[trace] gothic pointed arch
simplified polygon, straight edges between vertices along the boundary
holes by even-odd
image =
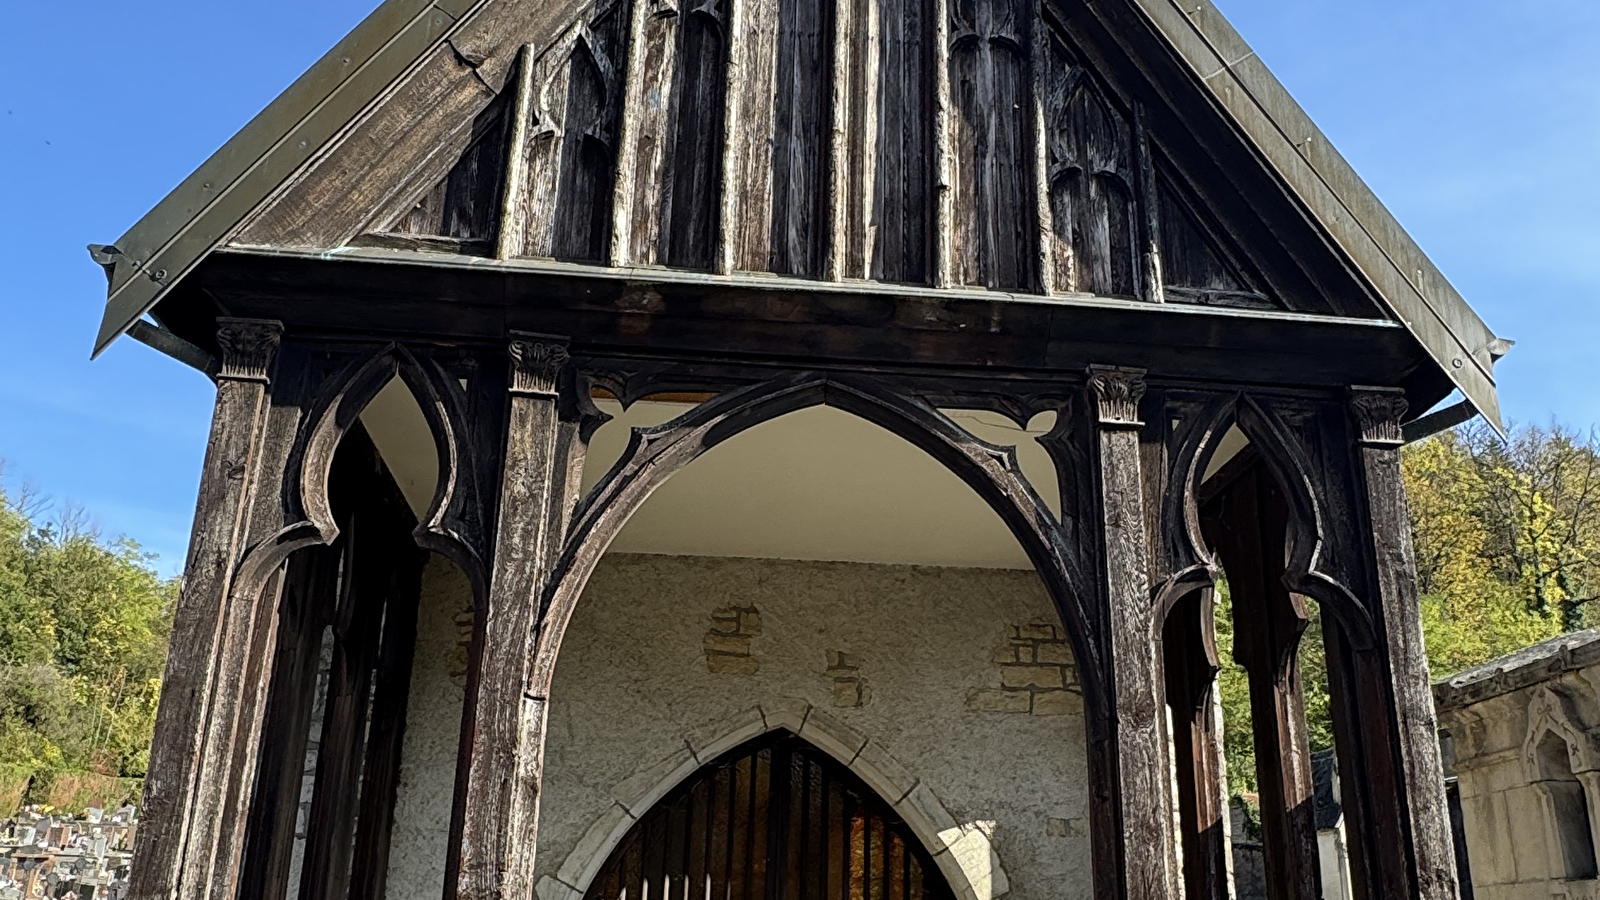
[[[1085,696],[1091,705],[1102,702],[1101,651],[1083,593],[1084,577],[1048,506],[1022,474],[1014,447],[1003,448],[980,441],[922,399],[892,393],[876,386],[810,372],[798,372],[715,396],[672,421],[657,427],[636,429],[623,456],[578,505],[562,551],[548,580],[528,690],[531,696],[547,696],[564,632],[591,573],[624,525],[658,487],[715,446],[756,425],[794,411],[824,405],[854,414],[903,438],[942,463],[984,499],[1010,529],[1041,576],[1066,626],[1075,657],[1083,662]]]
[[[442,554],[460,566],[472,584],[475,597],[481,597],[485,586],[484,468],[490,461],[471,422],[464,386],[439,359],[417,356],[399,344],[389,344],[365,355],[351,357],[329,377],[309,405],[291,450],[280,497],[284,526],[270,538],[249,550],[240,564],[236,590],[257,590],[277,567],[298,549],[331,545],[341,533],[333,512],[331,487],[337,451],[358,422],[361,414],[386,385],[399,378],[416,402],[428,427],[438,462],[434,494],[426,511],[419,518],[412,536],[419,547]]]
[[[583,889],[588,900],[608,900],[673,893],[681,883],[693,892],[755,900],[953,900],[957,896],[926,842],[894,807],[898,799],[881,796],[847,765],[787,728],[776,728],[709,760],[632,822]]]

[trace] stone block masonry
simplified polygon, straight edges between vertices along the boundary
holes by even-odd
[[[975,690],[967,697],[967,707],[975,711],[1046,716],[1082,714],[1082,693],[1070,647],[1059,625],[1036,620],[1027,624],[1010,626],[1010,639],[994,651],[992,661],[997,665],[999,687]]]
[[[834,706],[845,708],[859,708],[865,704],[869,696],[869,691],[865,677],[861,673],[861,665],[859,657],[843,651],[831,650],[826,653],[826,667],[824,674],[833,681],[832,693]]]
[[[759,670],[759,660],[751,653],[751,639],[761,634],[761,617],[757,607],[725,607],[714,610],[711,615],[712,624],[703,640],[703,648],[708,672],[712,674],[753,675]]]

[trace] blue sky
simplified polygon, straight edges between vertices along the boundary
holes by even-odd
[[[164,572],[182,567],[213,391],[205,377],[126,339],[91,364],[87,357],[104,296],[104,277],[83,250],[86,243],[111,242],[376,5],[376,0],[150,0],[134,5],[90,0],[75,4],[19,3],[7,12],[8,49],[0,58],[0,272],[0,449],[8,481],[30,480],[49,495],[84,506],[109,535],[127,534],[158,554]],[[1600,3],[1585,0],[1218,0],[1220,7],[1496,332],[1519,342],[1499,371],[1507,414],[1520,421],[1559,420],[1585,429],[1600,422],[1591,351],[1600,341],[1600,78]]]

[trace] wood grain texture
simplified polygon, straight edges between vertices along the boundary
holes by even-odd
[[[723,141],[722,228],[718,248],[717,271],[766,271],[772,266],[774,165],[780,151],[772,139],[775,121],[781,0],[740,0],[731,6],[726,107]]]
[[[777,0],[778,21],[772,140],[771,243],[768,270],[787,275],[822,277],[829,234],[828,191],[832,73],[830,58],[834,13],[832,0]],[[751,134],[739,139],[760,142],[765,135]]]
[[[1353,392],[1352,405],[1361,445],[1359,451],[1372,544],[1374,588],[1384,621],[1385,643],[1381,649],[1387,659],[1395,725],[1396,782],[1404,793],[1405,826],[1415,868],[1414,896],[1436,900],[1455,900],[1459,895],[1453,840],[1448,818],[1442,763],[1421,622],[1409,517],[1400,466],[1400,425],[1407,408],[1402,391],[1358,388]]]
[[[543,579],[559,547],[570,506],[566,495],[576,483],[572,469],[581,470],[582,456],[570,425],[563,427],[557,386],[569,359],[564,346],[520,339],[511,343],[512,379],[493,567],[487,597],[476,618],[468,696],[469,710],[464,717],[457,813],[461,818],[459,857],[450,891],[457,897],[522,899],[531,895],[547,699],[528,690],[533,641],[538,636]]]
[[[1132,133],[1127,116],[1096,83],[1096,75],[1081,63],[1054,26],[1046,25],[1047,35],[1038,41],[1045,73],[1040,80],[1044,92],[1045,157],[1050,208],[1051,282],[1056,290],[1130,297],[1138,295],[1136,269],[1138,262]]]
[[[1134,900],[1169,898],[1178,893],[1171,801],[1171,775],[1166,753],[1167,724],[1163,699],[1162,665],[1154,615],[1141,474],[1139,402],[1145,390],[1142,372],[1126,369],[1090,368],[1088,399],[1096,413],[1097,495],[1100,506],[1101,573],[1098,615],[1105,624],[1109,674],[1115,711],[1111,721],[1115,782],[1108,786],[1118,825],[1117,862],[1102,860],[1096,875],[1097,891]]]
[[[613,266],[652,265],[665,260],[660,252],[665,193],[674,141],[672,103],[682,17],[677,0],[634,0],[629,43],[625,95],[620,126],[619,174],[614,205],[610,261]]]
[[[1036,158],[1030,90],[1030,54],[1035,16],[1031,6],[1018,0],[951,0],[949,11],[949,76],[951,95],[949,152],[953,199],[951,212],[953,283],[998,289],[1031,291],[1037,289],[1037,225],[1033,171]]]
[[[228,694],[231,683],[223,666],[237,665],[239,648],[254,625],[253,604],[229,604],[234,561],[249,537],[249,510],[262,465],[272,464],[263,455],[270,380],[283,326],[275,321],[226,321],[219,336],[223,361],[183,587],[173,625],[173,642],[191,651],[172,655],[167,662],[143,802],[144,820],[135,843],[142,863],[130,886],[130,895],[140,900],[204,895],[209,888],[212,852],[209,829],[217,814],[215,805],[228,784],[228,773],[218,768],[227,753],[208,742],[213,722],[229,722],[238,698]],[[203,850],[201,866],[192,866],[197,850]],[[212,816],[212,822],[196,822],[199,816]]]

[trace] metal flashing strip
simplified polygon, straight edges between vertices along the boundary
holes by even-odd
[[[319,154],[376,99],[450,33],[481,0],[387,0],[373,12],[107,250],[113,262],[107,306],[94,349],[95,356],[130,327],[290,175]]]
[[[1493,372],[1495,335],[1465,301],[1210,0],[1133,0],[1157,32],[1192,70],[1219,104],[1375,287],[1392,312],[1415,334],[1435,362],[1497,431],[1502,428]]]

